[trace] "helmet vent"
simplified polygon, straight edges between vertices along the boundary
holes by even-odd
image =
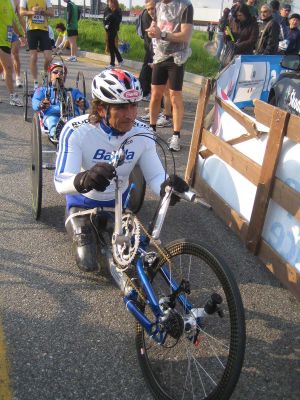
[[[115,96],[114,96],[106,89],[102,87],[100,89],[105,97],[111,99],[115,99]]]
[[[111,80],[105,79],[105,82],[110,85],[114,85],[117,83]]]

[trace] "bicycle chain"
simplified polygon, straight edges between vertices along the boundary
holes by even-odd
[[[151,244],[155,247],[158,252],[168,263],[171,269],[173,265],[170,259],[166,253],[164,251],[153,239],[151,235],[150,235],[145,227],[139,219],[138,219],[136,215],[135,217],[138,223],[149,240]],[[130,286],[137,291],[138,294],[144,303],[146,303],[146,299],[143,293],[139,287],[134,283],[126,271],[126,269],[124,270],[123,268],[122,272],[126,274],[127,279],[126,284]]]

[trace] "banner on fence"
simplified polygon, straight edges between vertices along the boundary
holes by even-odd
[[[257,98],[267,102],[269,93],[271,87],[279,77],[281,70],[280,62],[283,57],[279,55],[242,55],[235,58],[235,62],[222,72],[217,81],[217,93],[220,98],[220,91],[223,90],[233,103],[240,108],[242,108],[253,105],[253,99]]]

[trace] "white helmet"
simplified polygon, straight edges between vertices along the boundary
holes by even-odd
[[[100,73],[93,78],[91,89],[92,93],[92,97],[101,100],[106,103],[111,104],[119,104],[134,103],[142,100],[143,94],[139,80],[135,76],[129,72],[121,69],[112,69],[110,70],[105,70]]]

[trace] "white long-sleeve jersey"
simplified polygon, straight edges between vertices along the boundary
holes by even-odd
[[[56,162],[55,181],[56,190],[61,194],[72,195],[72,206],[79,206],[91,204],[95,207],[94,201],[102,203],[114,200],[115,196],[115,185],[113,180],[104,192],[93,190],[87,193],[79,194],[74,187],[74,178],[78,173],[89,169],[99,162],[110,162],[112,151],[118,150],[122,142],[126,139],[132,137],[132,139],[128,140],[125,149],[125,162],[116,170],[121,181],[122,194],[128,189],[129,181],[129,176],[135,165],[138,163],[146,181],[154,193],[159,194],[161,183],[165,180],[166,174],[156,151],[156,146],[153,140],[153,133],[149,130],[145,124],[135,121],[133,128],[128,132],[123,135],[114,136],[105,131],[105,127],[100,124],[93,125],[88,122],[88,115],[82,115],[71,120],[66,124],[60,136],[59,149]],[[137,133],[142,133],[148,137],[142,136],[133,137]]]

